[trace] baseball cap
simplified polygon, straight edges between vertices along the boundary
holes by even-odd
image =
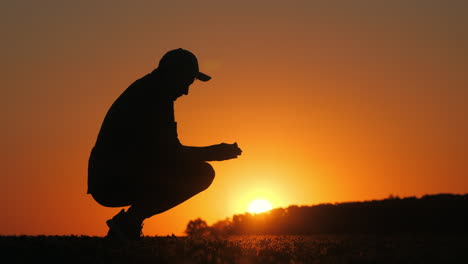
[[[195,78],[201,81],[207,81],[211,79],[211,77],[199,71],[199,66],[198,61],[195,55],[191,52],[182,48],[178,48],[167,52],[161,59],[158,67],[165,70],[172,71],[186,71],[193,72]]]

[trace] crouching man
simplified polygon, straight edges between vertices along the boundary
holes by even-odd
[[[204,82],[209,81],[211,77],[199,71],[198,61],[195,55],[185,49],[176,49],[166,53],[161,59],[157,68],[132,84],[120,95],[107,112],[89,158],[88,169],[88,192],[100,204],[107,207],[117,207],[130,206],[127,211],[123,210],[106,222],[109,228],[107,238],[135,240],[140,238],[144,220],[174,207],[209,187],[215,176],[214,168],[206,161],[219,161],[237,158],[242,152],[237,143],[231,144],[224,143],[203,147],[183,146],[178,139],[177,124],[174,119],[174,101],[181,96],[188,94],[190,85],[197,79]]]

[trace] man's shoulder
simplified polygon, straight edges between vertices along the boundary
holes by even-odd
[[[155,80],[155,77],[150,74],[148,74],[134,81],[129,87],[129,88],[134,87],[149,86],[152,84],[156,84],[157,80]]]
[[[151,74],[147,74],[139,79],[135,80],[131,85],[126,88],[114,102],[111,108],[115,108],[120,110],[125,109],[131,111],[143,108],[152,107],[158,106],[163,107],[166,105],[170,105],[172,101],[170,97],[165,91],[164,84],[158,77]]]
[[[132,97],[136,96],[139,97],[143,96],[147,96],[147,93],[157,90],[155,86],[157,86],[156,82],[154,82],[149,74],[148,74],[136,80],[127,87],[120,97],[122,98]]]
[[[147,93],[147,94],[163,96],[164,94],[164,88],[161,88],[166,85],[165,83],[161,78],[161,77],[156,74],[152,74],[150,73],[134,81],[127,89],[128,90],[134,90],[138,91],[142,93]]]

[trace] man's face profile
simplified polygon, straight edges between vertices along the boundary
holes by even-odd
[[[191,74],[183,74],[182,72],[182,74],[174,76],[174,78],[172,81],[173,85],[170,86],[172,87],[169,87],[173,100],[175,100],[180,97],[184,95],[188,95],[190,85],[194,83],[195,77]]]

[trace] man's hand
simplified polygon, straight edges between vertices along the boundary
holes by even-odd
[[[220,143],[222,144],[219,144],[207,147],[208,156],[206,160],[207,161],[219,161],[231,159],[236,158],[240,155],[241,155],[242,151],[238,146],[237,143],[230,144],[224,143]]]

